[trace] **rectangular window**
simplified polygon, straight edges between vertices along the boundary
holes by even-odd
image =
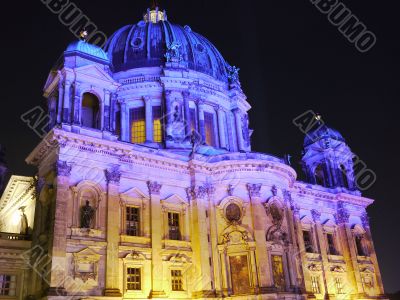
[[[175,213],[169,212],[168,215],[169,234],[169,239],[172,240],[181,240],[180,227],[179,217],[180,217],[179,213]]]
[[[320,286],[319,277],[317,276],[311,276],[312,292],[315,294],[320,294]]]
[[[141,269],[139,268],[127,268],[127,290],[141,290]]]
[[[196,114],[196,110],[194,108],[190,108],[190,112],[191,124],[190,123],[191,127],[191,131],[194,132],[192,131],[197,131],[197,127],[196,123],[197,125],[196,119],[197,121]]]
[[[314,250],[312,242],[311,232],[309,231],[303,230],[303,238],[305,246],[305,249],[307,253],[314,253]]]
[[[16,276],[12,275],[2,274],[0,274],[0,296],[16,296]]]
[[[130,236],[140,236],[140,209],[136,207],[128,207],[130,206],[126,207],[126,234]]]
[[[339,294],[344,294],[344,292],[342,278],[339,277],[335,277],[334,281],[335,283],[336,293]]]
[[[207,145],[215,147],[215,141],[214,122],[214,115],[211,113],[205,112],[204,115],[205,128],[206,142]]]
[[[334,235],[330,233],[327,233],[326,238],[327,238],[328,248],[328,254],[332,255],[336,255],[338,254],[335,246],[334,239]]]
[[[162,115],[161,110],[161,106],[153,106],[153,130],[153,134],[154,142],[159,143],[163,142],[162,141],[162,128],[161,119]]]
[[[145,120],[145,111],[144,107],[139,107],[141,108],[136,108],[131,110],[130,112],[131,124],[131,142],[134,143],[143,143],[146,141]]]
[[[358,235],[356,237],[355,235],[355,240],[357,252],[358,256],[367,256],[366,253],[366,252],[364,248],[363,241],[363,237]]]
[[[180,270],[171,270],[171,277],[172,291],[183,291],[183,280],[182,271]]]
[[[283,259],[281,255],[273,255],[271,256],[272,260],[272,267],[274,284],[276,288],[280,291],[284,291],[285,289],[285,279],[283,265]]]

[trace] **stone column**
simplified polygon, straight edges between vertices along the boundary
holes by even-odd
[[[67,123],[70,124],[71,122],[71,101],[70,97],[71,91],[71,82],[69,81],[65,81],[64,95],[63,112],[63,123]]]
[[[164,291],[163,282],[163,264],[161,252],[162,252],[163,223],[161,204],[160,197],[160,193],[162,185],[156,182],[152,182],[148,181],[148,186],[150,197],[151,230],[152,258],[151,264],[152,274],[152,288],[149,298],[162,298],[167,296]]]
[[[111,104],[111,95],[110,91],[106,90],[104,91],[103,112],[103,121],[102,130],[107,131],[111,131],[110,117],[111,109],[110,110]]]
[[[247,184],[247,185],[251,206],[254,234],[256,245],[256,256],[255,258],[259,276],[258,281],[260,286],[255,288],[261,289],[266,288],[272,285],[272,278],[269,269],[269,261],[270,259],[268,255],[266,239],[265,235],[266,225],[268,222],[264,207],[263,206],[260,192],[262,185],[260,184],[251,184]]]
[[[117,107],[116,94],[114,93],[112,93],[110,99],[110,130],[114,135],[116,132],[116,128],[117,124],[116,123],[117,119],[116,117]]]
[[[352,294],[355,295],[363,291],[361,280],[358,268],[357,255],[352,235],[351,230],[348,223],[350,215],[342,202],[339,202],[335,216],[338,227],[338,233],[340,241],[340,245],[342,246],[342,253],[344,260],[346,264],[346,270],[347,278],[349,282],[351,288],[353,289]]]
[[[125,100],[119,100],[119,101],[121,108],[121,140],[125,142],[130,142],[130,122],[129,118],[130,118],[129,114],[129,110],[127,104]]]
[[[184,105],[185,126],[185,133],[186,137],[190,137],[192,135],[191,124],[191,117],[190,110],[189,99],[190,93],[187,91],[185,91],[181,94],[183,95]]]
[[[62,122],[62,118],[63,102],[64,92],[63,81],[63,77],[61,71],[58,71],[59,80],[58,85],[58,101],[57,108],[58,106],[57,113],[57,124],[63,123]]]
[[[311,282],[310,276],[308,271],[307,270],[307,258],[305,246],[303,237],[301,220],[300,219],[300,209],[297,205],[293,203],[291,208],[293,212],[293,222],[296,229],[295,231],[296,237],[299,247],[299,252],[297,257],[296,258],[298,264],[299,264],[301,271],[302,269],[303,280],[301,288],[302,288],[304,293],[306,292],[306,288],[305,283],[307,282]]]
[[[207,203],[207,188],[202,186],[198,186],[196,187],[192,187],[189,193],[191,197],[192,223],[192,245],[194,260],[194,265],[196,269],[196,276],[200,279],[196,280],[197,285],[193,287],[194,297],[202,298],[211,293],[211,276],[209,260],[210,255],[209,251],[208,232],[208,227],[206,215]]]
[[[328,298],[329,294],[334,294],[335,292],[333,291],[334,283],[331,277],[326,275],[330,273],[329,266],[329,262],[326,244],[325,242],[326,238],[324,235],[323,230],[321,223],[320,216],[321,218],[321,213],[316,210],[312,210],[311,212],[314,223],[317,239],[317,245],[321,256],[322,270],[323,278],[321,278],[323,281],[323,285],[326,297]]]
[[[172,123],[173,114],[172,109],[172,91],[168,90],[166,90],[165,93],[165,113],[166,115],[164,123],[166,134],[166,135],[168,138],[172,138],[172,127],[171,129]]]
[[[53,222],[53,231],[49,248],[50,248],[49,256],[51,259],[51,267],[48,269],[51,270],[49,281],[49,286],[48,295],[51,296],[55,295],[62,296],[66,294],[64,283],[66,283],[67,275],[67,258],[66,260],[67,236],[67,203],[72,201],[71,191],[69,187],[70,184],[69,179],[71,174],[72,166],[64,161],[58,161],[56,166],[57,176],[57,189],[55,203],[52,203],[53,207],[54,217],[52,217]]]
[[[362,222],[364,230],[366,231],[366,238],[368,242],[369,246],[369,255],[374,266],[374,269],[377,283],[377,287],[375,287],[377,293],[381,295],[384,294],[384,290],[383,285],[381,273],[379,268],[378,261],[370,229],[369,218],[367,214],[367,212],[364,212],[361,217]]]
[[[242,132],[242,128],[241,113],[239,109],[235,109],[234,111],[236,129],[237,143],[238,149],[239,151],[243,151],[244,150]]]
[[[142,98],[144,99],[145,105],[145,117],[146,137],[146,142],[151,143],[154,141],[153,124],[153,113],[152,100],[150,97],[146,96]]]
[[[227,149],[228,147],[226,140],[226,130],[225,113],[223,107],[219,106],[217,112],[218,119],[219,135],[220,147],[223,148]]]
[[[226,115],[228,127],[227,129],[229,138],[228,137],[229,147],[231,151],[237,151],[238,147],[237,148],[236,135],[235,124],[234,117],[232,111],[227,111]]]
[[[202,140],[204,143],[206,140],[205,128],[204,111],[204,101],[202,100],[198,100],[197,104],[198,106],[198,115],[199,129]]]
[[[217,216],[216,207],[217,205],[214,199],[214,195],[215,189],[209,189],[210,212],[209,217],[210,226],[211,246],[211,251],[213,263],[214,281],[214,285],[216,292],[217,297],[223,297],[223,278],[221,278],[221,271],[222,266],[221,257],[219,253],[218,244],[218,239]]]
[[[75,82],[74,87],[74,106],[73,113],[74,119],[73,121],[74,125],[81,125],[81,103],[80,84],[77,82]]]
[[[119,186],[121,176],[121,172],[119,170],[119,166],[117,166],[105,171],[105,175],[107,183],[107,235],[106,268],[106,279],[104,295],[108,297],[121,297],[122,295],[119,289],[120,282],[119,261],[119,250],[120,232],[119,228],[120,224],[120,209]]]

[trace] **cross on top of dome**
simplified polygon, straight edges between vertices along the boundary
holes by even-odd
[[[151,9],[147,9],[147,11],[144,15],[144,21],[146,22],[157,23],[160,21],[167,21],[167,15],[165,10],[160,10],[158,6],[156,6],[156,2],[154,1],[153,0],[153,5]]]

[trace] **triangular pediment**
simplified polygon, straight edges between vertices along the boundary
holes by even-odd
[[[85,76],[94,80],[100,80],[119,85],[106,71],[99,66],[94,64],[93,65],[89,65],[81,67],[75,69],[76,74],[77,73],[78,77],[82,76],[83,77]]]
[[[93,250],[89,248],[86,248],[78,252],[74,253],[73,254],[74,257],[77,257],[82,259],[85,258],[85,259],[92,258],[98,258],[101,256],[98,253]]]
[[[162,203],[167,203],[181,205],[186,205],[188,204],[186,200],[180,196],[176,194],[174,194],[163,200],[162,199]]]
[[[139,188],[135,187],[128,190],[123,193],[121,193],[121,197],[125,197],[137,199],[149,199],[149,196],[147,195],[142,191]]]

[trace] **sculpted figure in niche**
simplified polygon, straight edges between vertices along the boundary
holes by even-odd
[[[89,200],[86,200],[86,202],[85,206],[82,207],[81,212],[81,228],[89,229],[92,228],[95,214],[95,210],[94,208],[90,206],[90,204]]]

